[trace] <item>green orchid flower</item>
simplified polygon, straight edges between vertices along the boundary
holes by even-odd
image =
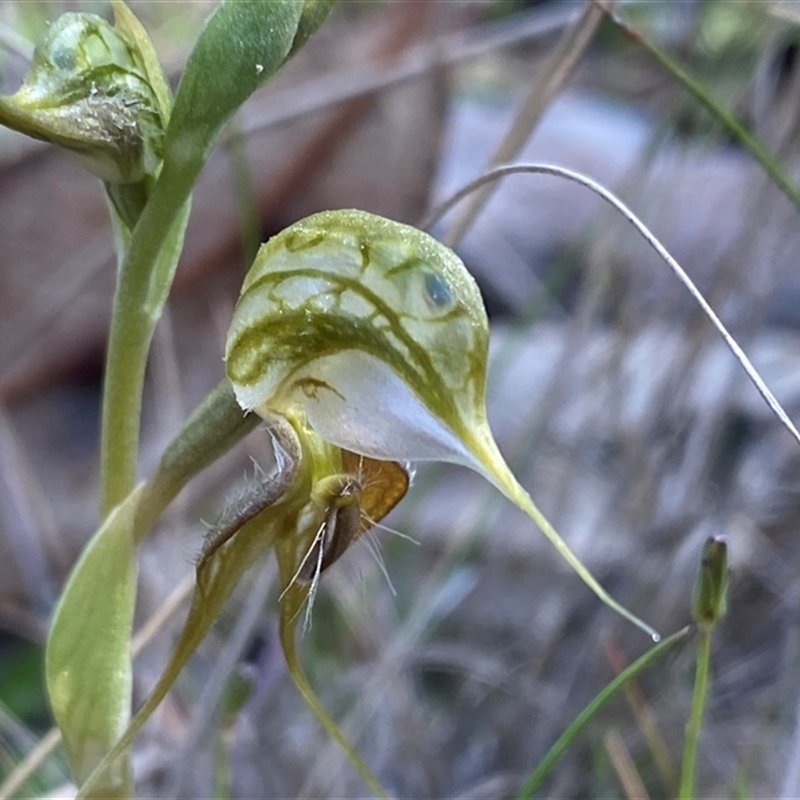
[[[384,797],[383,789],[321,704],[304,675],[295,648],[294,633],[303,605],[311,601],[323,574],[361,534],[391,510],[408,489],[408,474],[399,461],[440,460],[463,464],[482,474],[530,516],[601,599],[653,635],[653,631],[608,596],[537,509],[503,460],[490,431],[485,410],[488,321],[477,285],[454,253],[420,230],[359,211],[335,211],[317,214],[286,229],[263,246],[245,280],[229,331],[225,359],[229,385],[216,390],[217,399],[197,410],[143,491],[143,506],[164,504],[186,477],[186,457],[199,470],[198,452],[217,452],[218,443],[253,427],[240,422],[242,409],[262,417],[273,440],[278,469],[270,479],[256,482],[229,508],[207,536],[197,564],[195,594],[187,620],[169,662],[151,695],[81,789],[80,797],[89,796],[96,781],[122,755],[217,617],[244,572],[274,548],[280,569],[280,636],[290,674],[319,721],[341,745],[372,791]],[[134,522],[134,540],[148,523],[146,513]]]
[[[360,211],[343,210],[318,213],[287,228],[262,246],[244,282],[226,343],[226,370],[241,408],[267,417],[301,408],[315,432],[328,442],[374,459],[398,461],[435,460],[458,463],[479,472],[532,518],[566,560],[602,600],[657,639],[657,634],[607,594],[539,511],[506,464],[492,436],[485,410],[488,320],[477,285],[457,255],[421,230]]]

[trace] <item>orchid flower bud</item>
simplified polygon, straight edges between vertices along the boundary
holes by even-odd
[[[727,613],[727,599],[729,576],[727,552],[727,542],[721,537],[708,537],[703,546],[701,560],[692,595],[692,615],[697,625],[709,629]]]
[[[76,153],[88,170],[108,184],[132,184],[156,173],[161,161],[162,142],[167,113],[148,74],[148,58],[129,36],[96,15],[85,13],[65,13],[54,22],[35,50],[28,74],[19,90],[12,95],[0,97],[0,123],[30,136],[57,144]]]

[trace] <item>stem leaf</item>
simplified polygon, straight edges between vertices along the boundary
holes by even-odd
[[[55,612],[47,643],[45,666],[47,688],[54,716],[61,730],[75,779],[80,782],[90,773],[126,727],[130,714],[132,672],[131,667],[130,641],[135,599],[136,568],[133,526],[140,495],[138,488],[111,512],[83,552],[68,581]],[[123,758],[97,789],[106,797],[122,796],[130,780],[128,761]]]
[[[303,3],[296,0],[278,0],[247,2],[236,0],[222,0],[208,19],[189,57],[178,88],[167,134],[165,165],[180,174],[179,181],[188,191],[222,128],[249,95],[274,75],[284,62],[293,44],[303,12]]]

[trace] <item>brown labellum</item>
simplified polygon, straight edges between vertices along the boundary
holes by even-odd
[[[298,579],[309,582],[339,559],[352,543],[389,513],[405,494],[410,483],[406,469],[399,462],[377,460],[342,450],[344,473],[330,478],[325,490],[330,492],[330,501],[321,527],[297,574]]]

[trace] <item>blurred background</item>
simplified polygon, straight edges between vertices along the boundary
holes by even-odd
[[[275,81],[248,101],[200,177],[175,289],[154,343],[148,379],[140,474],[147,474],[187,413],[221,378],[224,335],[245,269],[259,241],[318,209],[356,207],[412,223],[496,160],[552,163],[583,172],[621,196],[695,280],[793,418],[800,421],[800,233],[797,211],[732,135],[636,40],[588,3],[511,0],[347,0]],[[451,212],[433,232],[453,244],[481,285],[493,325],[488,414],[501,449],[535,501],[613,595],[667,635],[690,622],[690,596],[702,543],[710,535],[727,537],[732,567],[730,611],[715,635],[713,682],[699,760],[698,797],[800,797],[800,538],[800,449],[766,406],[687,292],[626,221],[582,187],[547,176],[506,178],[472,220]],[[477,477],[452,466],[418,465],[411,491],[381,529],[326,573],[301,650],[312,683],[389,791],[399,798],[502,798],[514,796],[526,774],[591,697],[650,644],[645,636],[601,605],[527,520]],[[113,243],[101,188],[69,155],[0,128],[0,778],[6,776],[52,725],[43,692],[42,649],[49,616],[68,570],[96,525],[98,421],[105,335],[114,281]],[[138,741],[135,759],[139,797],[359,797],[366,789],[306,708],[285,670],[276,635],[274,564],[255,567]],[[615,4],[618,16],[679,62],[726,109],[763,139],[791,176],[800,181],[800,15],[796,3],[687,0]],[[692,685],[695,649],[691,639],[649,669],[631,693],[614,698],[554,769],[542,797],[674,797]],[[141,625],[191,572],[207,525],[253,474],[252,460],[267,470],[272,462],[266,434],[258,431],[184,490],[141,550]],[[0,4],[0,92],[15,91],[46,23],[67,9],[110,13],[104,2],[6,0]],[[151,33],[173,84],[211,2],[129,2]],[[137,703],[157,678],[181,621],[178,613],[135,662]],[[58,750],[17,796],[57,796],[69,779]],[[250,692],[233,713],[219,702],[243,684]]]

